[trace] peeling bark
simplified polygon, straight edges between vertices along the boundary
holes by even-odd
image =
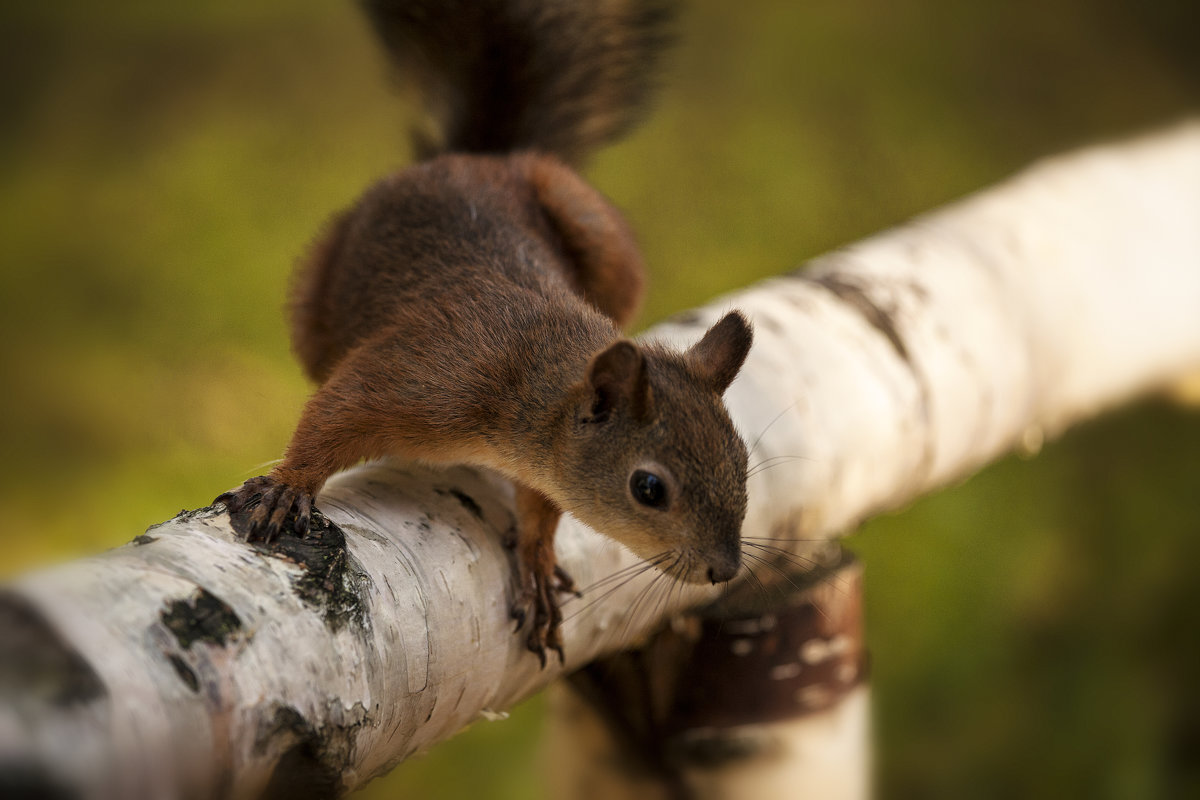
[[[284,538],[270,547],[246,545],[219,506],[182,514],[113,551],[18,578],[0,598],[0,794],[134,798],[281,796],[302,787],[313,796],[335,796],[547,685],[564,670],[552,661],[545,671],[510,630],[512,490],[496,478],[463,468],[438,473],[382,462],[335,477],[317,502],[325,516],[311,539]],[[1194,122],[1142,140],[1080,152],[1036,166],[1004,184],[813,262],[804,272],[781,276],[658,327],[650,336],[688,344],[729,307],[742,308],[757,325],[756,344],[726,401],[753,450],[750,502],[744,535],[772,538],[819,562],[830,540],[872,513],[902,505],[1012,449],[1200,367],[1200,127]],[[565,605],[567,671],[633,646],[679,611],[716,599],[718,588],[674,585],[641,574],[611,591],[597,582],[636,561],[625,551],[567,518],[558,533],[559,559],[586,593]]]

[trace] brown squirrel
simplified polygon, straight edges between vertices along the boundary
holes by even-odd
[[[314,496],[333,473],[364,460],[392,454],[428,464],[467,464],[490,468],[512,480],[516,488],[518,588],[512,612],[519,629],[532,610],[526,644],[545,662],[546,648],[562,654],[557,593],[574,587],[556,562],[552,539],[564,510],[682,581],[717,583],[733,579],[741,564],[740,530],[746,507],[747,452],[721,400],[752,345],[751,329],[742,315],[730,312],[685,353],[621,337],[643,294],[643,265],[630,228],[613,206],[567,165],[632,127],[651,88],[647,74],[665,40],[672,9],[666,0],[597,0],[581,4],[550,0],[365,0],[364,6],[395,63],[421,83],[441,134],[418,143],[424,161],[379,181],[348,210],[336,216],[300,267],[291,310],[294,347],[309,375],[321,384],[305,408],[284,458],[271,472],[217,498],[232,511],[251,511],[244,537],[269,543],[284,531],[306,533]]]

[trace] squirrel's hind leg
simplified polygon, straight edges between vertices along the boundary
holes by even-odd
[[[569,167],[551,157],[527,154],[516,157],[525,170],[547,222],[555,232],[565,258],[565,276],[580,295],[623,328],[630,323],[640,307],[645,282],[643,261],[632,230],[616,208]]]
[[[527,625],[526,646],[539,657],[543,668],[547,661],[546,650],[554,650],[561,663],[565,662],[561,634],[562,615],[558,600],[558,592],[576,593],[573,580],[557,563],[554,547],[555,532],[562,513],[558,506],[539,492],[519,484],[516,489],[517,522],[516,553],[517,592],[511,613],[519,631]]]

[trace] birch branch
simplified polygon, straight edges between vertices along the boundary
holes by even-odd
[[[0,594],[0,787],[91,797],[335,796],[548,685],[564,668],[541,670],[508,621],[511,555],[502,542],[512,526],[511,492],[500,480],[464,468],[436,473],[380,462],[333,479],[317,503],[336,527],[320,524],[314,537],[267,552],[237,541],[221,507],[182,514],[115,550],[17,579]],[[796,553],[807,556],[872,513],[898,506],[962,476],[1015,447],[1032,447],[1078,420],[1200,367],[1200,120],[1143,139],[1084,151],[1039,164],[1007,182],[655,328],[649,336],[687,344],[729,307],[744,309],[756,323],[756,347],[726,398],[735,421],[753,446],[747,535],[793,538]],[[643,573],[626,582],[597,583],[636,562],[626,551],[568,519],[557,534],[560,561],[589,592],[565,606],[567,670],[635,643],[676,612],[714,598],[719,589],[676,585]]]

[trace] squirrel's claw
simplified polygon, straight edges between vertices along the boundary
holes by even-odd
[[[577,598],[582,598],[582,593],[577,587],[572,577],[560,566],[556,564],[554,568],[554,575],[557,580],[556,591],[571,594]]]
[[[560,664],[566,664],[561,634],[562,614],[557,597],[559,592],[577,593],[573,581],[567,573],[555,565],[552,570],[544,573],[531,569],[525,579],[526,583],[510,613],[511,617],[516,621],[516,631],[520,631],[527,621],[531,623],[525,637],[526,648],[537,655],[542,668],[547,666],[547,651],[554,651],[558,656]]]
[[[258,502],[256,495],[261,496],[261,492],[271,483],[266,476],[260,476],[247,480],[240,488],[220,494],[213,502],[225,504],[229,513],[236,513],[241,511],[253,502]]]
[[[241,487],[216,497],[213,503],[224,503],[229,513],[235,532],[248,542],[260,542],[268,544],[278,538],[282,531],[289,530],[300,537],[306,534],[311,521],[312,496],[298,489],[278,482],[267,476],[261,476],[247,480]]]
[[[514,605],[510,610],[510,618],[515,621],[514,633],[518,631],[524,626],[527,617],[527,613],[525,609],[519,605]]]

